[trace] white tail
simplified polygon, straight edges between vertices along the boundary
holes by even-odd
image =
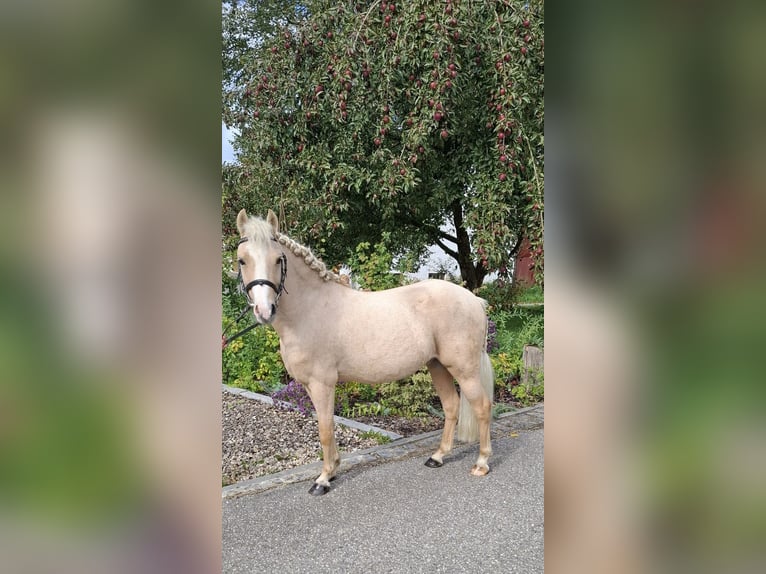
[[[479,439],[479,432],[478,421],[474,412],[464,392],[461,392],[457,429],[457,439],[463,442],[471,442]],[[480,362],[480,379],[482,388],[492,404],[494,394],[494,375],[489,355],[484,351],[482,351]]]

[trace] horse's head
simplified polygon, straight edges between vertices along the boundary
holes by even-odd
[[[244,291],[258,322],[266,325],[273,321],[284,286],[287,269],[286,258],[276,238],[278,233],[278,220],[273,211],[269,210],[266,221],[259,218],[249,218],[243,208],[237,216],[237,227],[241,237],[237,252],[239,271]]]

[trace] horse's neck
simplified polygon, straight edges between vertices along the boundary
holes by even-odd
[[[282,295],[274,323],[274,327],[280,335],[300,333],[302,327],[317,320],[321,320],[323,314],[327,313],[328,301],[343,295],[343,289],[350,289],[331,280],[325,281],[299,257],[291,253],[285,252],[287,259],[287,274],[285,283],[286,293]]]

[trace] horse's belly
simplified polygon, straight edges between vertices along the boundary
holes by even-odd
[[[410,347],[406,348],[392,348],[388,346],[377,347],[369,346],[353,357],[346,357],[339,362],[338,369],[339,380],[369,383],[383,383],[401,379],[407,377],[425,365],[426,362],[432,358],[433,353],[426,349]]]

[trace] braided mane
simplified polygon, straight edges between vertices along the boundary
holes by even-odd
[[[303,259],[304,263],[311,269],[317,273],[324,281],[333,281],[341,284],[341,277],[327,268],[324,262],[317,258],[309,248],[300,244],[294,240],[278,232],[276,238],[278,242],[286,247],[295,255]]]
[[[341,284],[345,284],[339,275],[329,270],[324,262],[314,255],[310,248],[302,245],[283,234],[279,233],[275,235],[270,225],[264,220],[260,218],[251,217],[245,225],[244,232],[244,236],[251,238],[255,241],[262,240],[270,240],[274,238],[282,245],[289,249],[294,255],[302,259],[305,264],[312,270],[316,272],[324,281],[333,281]]]

